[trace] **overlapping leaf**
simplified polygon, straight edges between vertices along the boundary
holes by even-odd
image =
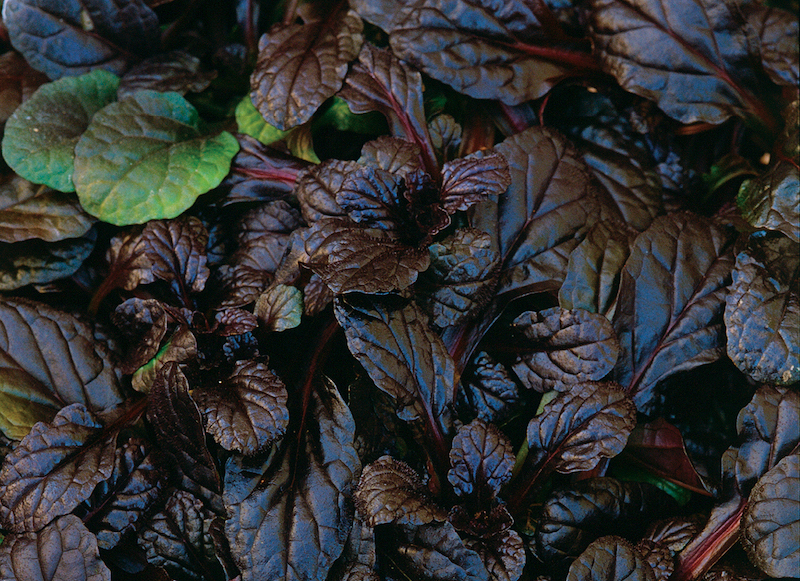
[[[498,422],[510,414],[519,398],[518,386],[511,378],[508,371],[502,364],[495,361],[485,352],[480,352],[474,360],[472,368],[468,367],[463,378],[463,389],[459,391],[459,395],[463,394],[473,414],[487,422]]]
[[[517,581],[522,575],[526,562],[526,556],[525,547],[522,539],[516,531],[510,529],[491,537],[483,539],[468,539],[464,541],[466,547],[477,552],[492,580],[501,581]]]
[[[511,478],[511,470],[514,465],[515,459],[511,443],[505,435],[495,426],[477,419],[460,429],[453,440],[450,455],[451,468],[446,476],[459,496],[474,496],[481,500],[487,502],[497,494],[502,486]]]
[[[345,178],[354,167],[352,163],[333,159],[307,169],[299,175],[295,192],[301,208],[304,219],[309,223],[314,222],[326,217],[340,217],[345,215],[345,211],[336,203],[336,194],[340,189]]]
[[[407,531],[404,539],[400,539],[397,548],[397,558],[408,575],[421,581],[488,581],[489,577],[480,557],[476,552],[466,547],[456,531],[449,522],[424,525]]]
[[[48,81],[47,76],[32,68],[20,54],[14,51],[8,51],[0,56],[0,124],[4,124],[22,102],[26,100],[34,93],[37,88]]]
[[[251,455],[264,449],[284,434],[289,420],[286,389],[281,379],[264,364],[252,361],[239,363],[225,382],[193,391],[193,396],[204,418],[205,428],[223,448]]]
[[[675,213],[656,219],[648,230],[637,237],[621,275],[619,295],[613,323],[621,348],[620,356],[614,371],[617,380],[633,398],[639,411],[649,410],[656,396],[655,388],[658,382],[674,373],[714,361],[722,355],[724,338],[721,317],[733,260],[729,234],[701,217],[688,213]]]
[[[216,71],[201,71],[201,60],[181,49],[159,54],[145,60],[132,68],[121,78],[117,93],[118,98],[121,99],[139,90],[148,89],[163,92],[173,91],[183,94],[190,92],[198,93],[206,89],[217,75]]]
[[[208,240],[208,233],[200,220],[192,216],[183,216],[174,220],[164,221],[150,221],[142,230],[143,253],[149,261],[152,275],[168,283],[176,297],[186,299],[190,293],[197,293],[203,289],[210,273],[207,266],[206,247]]]
[[[46,284],[66,278],[74,274],[89,256],[95,247],[95,235],[90,231],[86,236],[61,240],[57,242],[46,242],[39,239],[27,240],[8,244],[0,242],[0,290],[8,291],[15,290],[30,284]]]
[[[349,62],[357,57],[363,41],[361,19],[344,4],[345,8],[334,9],[332,13],[302,24],[275,24],[260,40],[258,61],[251,79],[252,92],[251,99],[267,122],[281,130],[289,129],[308,121],[320,105],[341,88]]]
[[[571,565],[567,577],[567,581],[656,581],[655,574],[643,555],[631,544],[623,538],[614,536],[607,536],[594,541]]]
[[[83,211],[74,196],[43,188],[36,196],[6,207],[0,210],[0,243],[10,243],[33,239],[37,239],[52,242],[84,236],[94,224],[94,219]]]
[[[75,171],[73,179],[81,203],[88,212],[104,221],[119,225],[142,223],[152,219],[173,218],[191,206],[198,196],[217,186],[229,171],[231,161],[239,148],[238,141],[226,131],[213,136],[202,133],[197,110],[178,94],[144,90],[110,105],[94,116],[75,147]]]
[[[570,311],[557,307],[538,312],[528,311],[515,318],[513,326],[524,335],[525,341],[518,349],[522,352],[515,361],[513,369],[525,386],[542,392],[552,390],[567,391],[573,384],[602,379],[615,365],[619,352],[619,346],[611,324],[604,316],[581,310]]]
[[[748,6],[746,13],[748,24],[754,28],[759,41],[760,55],[763,66],[772,81],[779,85],[796,86],[800,80],[798,57],[798,20],[791,12],[779,8],[760,5]]]
[[[37,531],[58,517],[69,513],[91,495],[96,485],[110,477],[114,468],[114,454],[117,432],[105,432],[103,426],[83,404],[76,403],[62,409],[49,424],[38,422],[14,451],[5,458],[0,473],[0,523],[4,529],[19,533]]]
[[[757,381],[784,384],[790,384],[800,379],[800,347],[796,339],[800,329],[800,293],[797,288],[800,277],[800,252],[796,243],[784,237],[755,239],[749,248],[737,256],[732,276],[733,280],[726,302],[724,320],[728,338],[727,351],[729,356],[739,368]]]
[[[360,464],[353,445],[355,425],[347,407],[332,384],[326,381],[313,390],[305,418],[304,430],[290,442],[286,442],[266,460],[250,462],[238,456],[232,457],[226,465],[224,499],[230,518],[226,521],[225,530],[236,563],[242,573],[242,581],[270,581],[295,577],[299,579],[325,579],[331,566],[342,552],[352,523],[353,513],[351,496]]]
[[[83,403],[92,411],[102,411],[121,403],[124,397],[109,349],[105,343],[96,339],[94,331],[86,324],[69,315],[42,304],[16,299],[4,299],[0,304],[0,427],[7,436],[20,440],[37,421],[49,421],[61,407],[74,403]]]
[[[119,78],[104,71],[95,71],[79,77],[68,77],[42,86],[10,117],[6,125],[2,144],[4,160],[21,176],[33,182],[47,185],[57,190],[68,192],[75,191],[73,179],[75,147],[94,115],[115,99]],[[7,9],[13,2],[4,4]]]
[[[100,558],[97,542],[94,536],[75,515],[67,515],[57,519],[40,531],[8,536],[0,547],[0,580],[5,581],[40,581],[44,579],[48,581],[111,581],[111,572]]]
[[[798,166],[788,161],[781,160],[773,166],[763,175],[743,183],[737,198],[737,203],[745,219],[755,228],[780,231],[796,243],[800,242],[800,218],[798,218],[798,206],[800,199],[797,193],[800,188],[800,170]]]

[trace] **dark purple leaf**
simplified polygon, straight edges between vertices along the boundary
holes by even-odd
[[[420,163],[421,148],[418,144],[400,138],[388,136],[382,136],[366,143],[362,148],[358,163],[367,166],[374,166],[385,171],[402,176],[408,173],[426,169]]]
[[[292,438],[286,438],[266,461],[250,461],[238,456],[231,457],[226,464],[224,500],[230,518],[226,522],[226,534],[235,560],[242,573],[242,581],[257,581],[288,578],[324,580],[333,563],[342,552],[352,523],[353,513],[351,495],[360,466],[353,443],[355,426],[350,412],[333,384],[328,381],[312,391],[308,408],[305,412],[304,430]]]
[[[726,301],[724,320],[728,338],[727,347],[728,355],[739,369],[757,381],[787,385],[800,380],[800,345],[796,339],[800,330],[800,250],[797,243],[781,236],[755,239],[748,249],[738,255],[732,276],[733,280]]]
[[[746,496],[761,477],[774,467],[781,459],[791,453],[800,443],[800,426],[797,419],[800,415],[800,393],[789,387],[762,386],[755,393],[749,404],[741,410],[737,418],[737,432],[742,441],[736,457],[735,472],[739,490]]]
[[[430,257],[427,250],[408,246],[394,239],[385,230],[357,228],[350,227],[327,236],[317,250],[311,256],[308,265],[325,283],[335,295],[357,291],[367,293],[386,293],[407,288],[416,281],[418,274],[430,265]]]
[[[650,520],[661,515],[667,510],[673,507],[668,496],[654,486],[645,483],[620,481],[612,478],[593,478],[582,482],[573,488],[559,490],[549,497],[544,504],[535,537],[535,551],[538,558],[546,563],[561,567],[580,555],[593,541],[607,534],[621,535],[633,541],[641,537]]]
[[[675,562],[669,549],[646,539],[642,539],[635,547],[637,551],[641,554],[647,564],[652,570],[657,581],[668,581],[674,570],[675,566]]]
[[[160,348],[154,357],[136,370],[131,378],[132,387],[139,392],[146,393],[150,392],[161,369],[170,362],[182,363],[197,357],[198,349],[196,338],[186,325],[180,325]]]
[[[555,47],[535,15],[532,5],[519,1],[506,3],[499,10],[488,2],[477,0],[461,0],[455,3],[436,0],[401,3],[382,2],[383,14],[378,15],[374,7],[365,7],[366,2],[359,2],[355,7],[365,18],[389,32],[391,48],[404,60],[411,62],[427,74],[476,99],[499,99],[508,104],[516,104],[542,96],[574,68],[591,68],[595,66],[589,55]]]
[[[655,574],[643,555],[632,545],[622,537],[608,536],[594,541],[570,566],[567,581],[656,581]]]
[[[798,60],[798,20],[795,14],[783,9],[757,4],[746,7],[747,22],[754,29],[759,41],[760,57],[764,68],[771,80],[777,84],[793,87],[797,86],[800,79]]]
[[[499,198],[496,204],[490,202],[481,204],[473,217],[472,225],[489,233],[497,240],[502,262],[500,293],[542,283],[561,283],[565,277],[568,258],[593,220],[596,204],[588,170],[575,148],[560,134],[545,127],[534,127],[507,139],[494,148],[507,159],[511,175],[511,185]]]
[[[648,528],[645,534],[645,539],[669,549],[671,552],[676,553],[684,549],[686,546],[699,531],[703,523],[702,517],[696,515],[691,517],[675,517],[668,519],[654,522]]]
[[[20,299],[5,298],[0,304],[0,401],[0,428],[9,438],[22,439],[37,421],[49,421],[62,406],[80,402],[94,412],[102,411],[113,407],[124,401],[119,377],[109,347],[90,326],[68,314],[56,310],[46,305]]]
[[[491,237],[486,233],[472,229],[465,228],[458,230],[452,235],[441,242],[435,242],[429,248],[432,264],[422,277],[431,290],[421,290],[426,295],[426,306],[433,316],[433,323],[441,328],[462,323],[468,320],[487,304],[496,284],[496,274],[499,261],[497,252],[491,248]]]
[[[47,242],[37,239],[23,241],[9,244],[0,243],[0,290],[7,291],[15,290],[30,284],[42,285],[70,277],[78,271],[95,247],[95,234],[91,230],[86,236],[79,238],[72,238],[54,242]]]
[[[67,1],[39,0],[10,0],[3,5],[3,20],[15,49],[20,51],[34,68],[43,72],[53,80],[65,75],[78,75],[99,68],[118,74],[124,72],[132,63],[156,49],[159,41],[159,22],[155,13],[143,0],[136,0],[119,4],[111,0]]]
[[[750,493],[747,506],[742,517],[742,542],[751,561],[769,576],[776,577],[793,577],[800,568],[800,550],[797,540],[800,535],[800,501],[797,493],[800,488],[800,455],[792,454],[783,459],[761,478]]]
[[[709,487],[698,473],[688,456],[680,430],[663,419],[659,418],[653,422],[637,425],[629,437],[627,445],[623,453],[626,459],[631,460],[638,465],[646,468],[648,472],[700,494],[710,494]]]
[[[106,255],[106,259],[109,264],[109,272],[101,288],[105,293],[115,288],[120,287],[130,291],[134,289],[141,284],[148,284],[154,282],[155,278],[152,268],[152,264],[148,255],[145,251],[146,244],[142,238],[142,226],[134,226],[113,237],[110,242]]]
[[[492,153],[487,155],[474,155],[461,158],[445,163],[442,169],[442,177],[441,198],[444,209],[451,214],[457,211],[465,211],[475,204],[485,200],[492,196],[501,196],[512,183],[507,161],[500,153]]]
[[[676,213],[656,219],[648,230],[638,236],[622,272],[618,299],[613,324],[622,350],[614,372],[617,380],[631,396],[640,412],[649,410],[656,400],[656,383],[675,373],[714,361],[722,355],[724,339],[721,317],[733,261],[731,249],[732,241],[728,233],[705,219],[691,213]]]
[[[281,130],[287,130],[308,121],[321,104],[340,89],[348,67],[348,63],[357,57],[363,41],[361,20],[355,12],[347,9],[347,3],[341,3],[330,13],[302,24],[294,23],[274,25],[260,40],[258,61],[251,79],[252,90],[251,99],[267,123]]]
[[[468,368],[462,378],[463,382],[463,389],[459,391],[459,395],[463,394],[473,414],[487,422],[498,422],[504,419],[511,413],[519,398],[518,386],[510,377],[509,373],[503,365],[494,361],[486,352],[480,352],[473,362],[473,368]]]
[[[154,357],[158,353],[161,343],[167,332],[167,314],[162,303],[154,299],[145,299],[131,298],[118,305],[112,316],[112,321],[128,338],[130,346],[125,357],[120,363],[120,371],[125,374],[131,374]]]
[[[633,232],[618,223],[607,221],[600,221],[590,229],[585,238],[570,255],[565,279],[559,291],[559,303],[562,308],[573,310],[581,309],[594,313],[601,313],[611,320],[614,314],[622,269],[629,255],[634,236]]]
[[[588,382],[575,385],[546,404],[541,414],[533,418],[528,425],[527,436],[530,449],[529,456],[537,465],[542,462],[561,473],[592,470],[602,458],[615,457],[624,447],[636,421],[636,412],[634,404],[615,383],[596,383]]]
[[[525,547],[521,537],[516,531],[510,529],[493,536],[482,539],[468,539],[464,541],[466,547],[477,552],[490,576],[493,581],[516,581],[521,577],[526,561]]]
[[[203,415],[205,428],[223,448],[251,455],[263,450],[285,433],[289,418],[286,387],[277,375],[260,362],[239,362],[227,380],[205,387],[194,390],[192,396]]]
[[[798,166],[788,161],[780,160],[765,173],[757,178],[744,182],[737,198],[737,203],[744,217],[754,228],[780,231],[796,244],[800,241],[800,218],[797,210],[798,204],[797,193],[800,188],[800,170]]]
[[[420,74],[409,67],[399,60],[389,51],[365,43],[361,49],[358,61],[352,68],[339,95],[347,102],[353,113],[366,113],[370,111],[379,111],[387,118],[393,135],[407,140],[420,146],[424,169],[433,175],[438,174],[438,168],[428,132],[423,104],[423,88]]]
[[[122,447],[117,448],[114,463],[114,469],[109,479],[99,484],[81,508],[84,522],[96,533],[98,546],[105,550],[114,548],[125,535],[141,528],[144,519],[143,515],[148,514],[157,500],[161,497],[167,482],[167,471],[154,460],[155,454],[143,439],[131,438]]]
[[[356,515],[349,537],[339,561],[332,568],[328,577],[328,581],[382,581],[376,570],[377,555],[374,528],[362,522]]]
[[[278,332],[297,327],[300,323],[304,308],[302,291],[293,286],[277,284],[271,287],[261,294],[255,305],[255,313],[259,319],[268,330]]]
[[[4,124],[21,103],[29,98],[37,88],[48,81],[47,76],[33,69],[21,55],[12,50],[0,55],[0,125]]]
[[[163,510],[150,518],[146,527],[139,532],[138,543],[146,552],[148,562],[158,567],[162,567],[177,578],[201,581],[219,578],[220,566],[216,559],[214,543],[209,531],[214,514],[204,508],[202,501],[187,492],[178,489],[168,500]]]
[[[391,308],[373,296],[361,299],[336,299],[335,310],[337,320],[344,330],[349,350],[365,369],[377,387],[394,399],[397,416],[406,422],[421,420],[427,438],[437,459],[444,463],[449,454],[443,437],[450,427],[450,407],[453,402],[455,386],[455,367],[440,338],[428,326],[424,313],[413,303],[402,308]]]
[[[184,95],[188,92],[199,93],[206,89],[217,76],[216,71],[201,71],[201,64],[200,59],[182,50],[176,50],[165,53],[161,53],[145,60],[132,68],[121,78],[117,93],[117,98],[121,99],[139,90],[149,89],[163,92],[174,91]]]
[[[614,367],[619,353],[619,345],[610,322],[604,316],[581,310],[567,310],[555,307],[540,312],[528,311],[521,314],[513,322],[514,328],[522,333],[525,339],[516,343],[515,351],[523,353],[517,356],[513,369],[524,385],[541,392],[552,390],[567,391],[573,384],[602,379]]]
[[[206,246],[208,242],[208,233],[200,220],[189,215],[171,220],[149,221],[142,231],[145,254],[150,261],[153,274],[156,278],[167,281],[177,297],[186,298],[188,294],[200,292],[204,287],[210,273],[206,264]]]
[[[83,404],[76,403],[62,409],[49,424],[41,422],[34,425],[31,431],[4,460],[0,474],[0,524],[4,529],[19,533],[37,531],[59,516],[67,514],[90,496],[96,485],[110,477],[114,467],[114,453],[117,431],[105,432],[103,426]]]
[[[515,457],[511,443],[505,435],[495,426],[477,419],[469,424],[460,428],[453,440],[450,455],[451,467],[447,475],[449,481],[459,496],[474,496],[480,499],[480,505],[486,505],[498,493],[500,489],[511,477],[511,471],[515,462]]]
[[[300,204],[303,218],[310,224],[323,218],[332,217],[342,217],[346,214],[336,201],[336,194],[341,188],[343,182],[350,172],[357,167],[353,162],[332,159],[306,169],[299,174],[296,187],[294,192]]]
[[[0,579],[5,581],[111,581],[111,572],[101,560],[95,537],[76,516],[66,515],[56,520],[40,531],[7,536],[0,548]]]
[[[383,456],[364,468],[354,498],[357,511],[369,526],[374,527],[378,525],[390,523],[406,526],[418,526],[436,521],[443,522],[447,517],[446,513],[431,500],[417,473],[405,463],[396,460],[389,456]]]
[[[440,114],[433,118],[429,124],[429,131],[431,138],[431,142],[437,153],[439,159],[443,162],[450,160],[456,155],[462,139],[462,127],[451,115],[445,114]]]
[[[240,335],[253,331],[258,325],[258,318],[251,312],[243,309],[235,308],[229,308],[215,313],[214,326],[214,333],[221,336],[226,337]]]
[[[41,188],[36,196],[12,205],[5,206],[0,212],[0,242],[9,243],[32,239],[39,239],[50,242],[79,237],[85,235],[96,221],[84,212],[74,195],[62,193],[48,188]]]
[[[169,466],[177,477],[181,488],[199,497],[211,509],[220,514],[224,511],[220,497],[221,485],[214,461],[206,445],[205,436],[200,412],[190,395],[188,383],[177,363],[168,362],[158,371],[148,399],[147,418],[153,427],[157,438],[170,462]]]
[[[422,581],[489,581],[489,576],[479,555],[474,551],[466,547],[456,531],[449,522],[429,524],[406,530],[405,539],[400,539],[396,549],[398,562],[408,577]]]
[[[348,173],[335,195],[336,202],[349,216],[352,220],[365,227],[376,228],[390,232],[396,232],[401,226],[398,214],[401,202],[404,183],[401,176],[384,170],[372,167],[361,167]]]
[[[654,0],[642,3],[631,0],[593,0],[591,4],[590,33],[603,69],[613,75],[626,90],[656,102],[665,113],[683,123],[703,122],[720,123],[734,114],[743,115],[746,111],[759,115],[764,107],[751,93],[756,80],[749,62],[748,41],[741,13],[721,0],[706,0],[702,2]]]

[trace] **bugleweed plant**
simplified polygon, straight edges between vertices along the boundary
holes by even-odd
[[[800,568],[800,283],[797,0],[238,0],[227,2],[176,0],[4,0],[0,33],[0,114],[3,159],[0,212],[0,581],[561,581],[737,581],[796,576]]]

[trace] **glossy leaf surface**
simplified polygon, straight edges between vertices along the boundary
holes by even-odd
[[[652,569],[635,547],[621,537],[610,536],[599,539],[591,544],[571,565],[567,577],[567,581],[655,581],[656,577]]]
[[[483,500],[490,500],[510,478],[515,459],[511,443],[505,435],[495,426],[478,419],[461,428],[454,437],[450,454],[451,467],[447,475],[450,482],[459,496],[469,496],[474,495]]]

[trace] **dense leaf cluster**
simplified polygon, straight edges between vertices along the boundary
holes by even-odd
[[[4,0],[0,33],[0,117],[3,159],[0,198],[0,581],[300,581],[623,581],[744,580],[795,576],[800,568],[800,208],[798,8],[795,0],[359,0],[219,3],[172,0]]]

